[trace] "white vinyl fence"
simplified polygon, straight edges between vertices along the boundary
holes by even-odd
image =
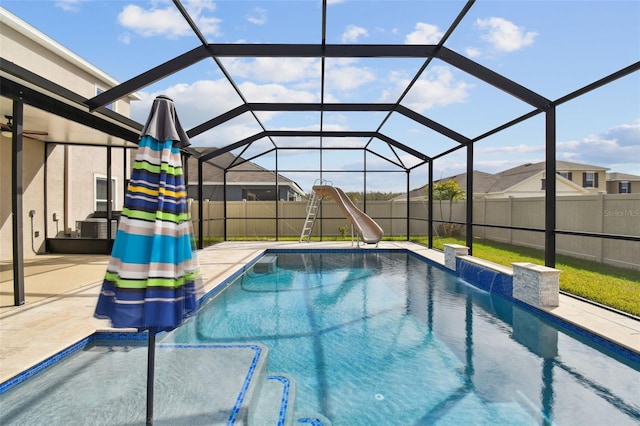
[[[559,197],[556,204],[556,218],[557,230],[635,236],[640,236],[640,194],[601,194],[593,196],[581,196]],[[544,198],[510,198],[497,199],[474,199],[473,206],[474,237],[535,248],[544,249],[544,233],[511,229],[503,229],[480,225],[489,225],[544,229],[545,215]],[[254,238],[299,237],[306,217],[306,201],[288,202],[237,201],[227,203],[227,238],[232,239],[240,237]],[[556,235],[557,253],[628,268],[640,269],[640,243],[616,239],[563,235]],[[385,236],[407,236],[407,226],[411,236],[425,236],[428,232],[428,207],[426,201],[411,201],[408,206],[406,201],[369,201],[366,205],[366,213],[379,223],[385,232]],[[337,205],[330,200],[325,199],[311,237],[341,235],[340,228],[348,224]],[[222,238],[224,234],[224,202],[204,202],[203,232],[205,237]],[[434,220],[465,222],[466,200],[452,203],[451,209],[448,201],[434,201],[433,212]],[[194,201],[190,207],[195,229],[198,233],[198,202]],[[356,204],[364,210],[362,202]],[[351,236],[349,227],[346,235]]]

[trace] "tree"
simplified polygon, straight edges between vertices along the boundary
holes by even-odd
[[[433,200],[439,200],[441,218],[443,218],[442,204],[442,200],[449,200],[449,216],[448,221],[451,222],[452,218],[452,211],[453,201],[461,200],[465,199],[465,191],[463,191],[455,180],[451,179],[444,182],[439,182],[433,185]],[[451,223],[441,225],[446,237],[452,235],[454,227]],[[427,191],[428,193],[428,186]]]

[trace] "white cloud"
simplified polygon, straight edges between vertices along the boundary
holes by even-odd
[[[131,38],[130,34],[126,33],[125,33],[118,36],[118,40],[122,43],[128,45],[131,43]]]
[[[462,81],[456,81],[450,67],[440,66],[435,66],[428,69],[426,73],[417,81],[402,102],[407,107],[421,113],[436,106],[445,106],[450,104],[466,102],[468,95],[468,91],[474,86]],[[394,89],[385,91],[380,101],[385,102],[396,101],[402,92],[408,86],[410,79],[398,78]]]
[[[364,36],[368,36],[368,31],[364,28],[357,26],[353,25],[349,25],[346,29],[344,33],[342,34],[341,39],[342,43],[352,43],[357,41],[360,37]]]
[[[475,24],[478,29],[485,31],[481,38],[490,43],[495,50],[501,52],[510,52],[518,50],[529,45],[533,44],[535,38],[538,34],[532,31],[526,32],[524,29],[505,19],[497,17],[493,17],[485,19],[477,19]]]
[[[55,5],[59,8],[69,12],[76,12],[80,10],[80,4],[88,0],[56,0]]]
[[[640,175],[640,118],[631,124],[623,124],[610,129],[600,134],[591,134],[581,139],[561,142],[557,143],[557,159],[595,165],[609,168],[613,171],[621,171]]]
[[[320,75],[320,61],[315,58],[268,58],[256,58],[252,60],[231,58],[222,58],[222,62],[225,67],[231,74],[235,78],[239,77],[245,79],[249,79],[261,82],[274,82],[278,83],[291,82],[300,82],[312,78],[318,78]]]
[[[441,39],[443,35],[443,32],[439,30],[438,26],[426,23],[418,22],[415,26],[415,31],[407,35],[405,39],[405,44],[437,44]]]
[[[531,160],[523,160],[519,158],[510,158],[503,160],[488,160],[474,161],[474,169],[488,173],[494,174],[500,172],[519,166],[526,163],[534,163],[540,161],[535,159]]]
[[[338,90],[352,90],[362,86],[363,85],[372,82],[376,80],[375,74],[370,70],[365,67],[359,67],[340,64],[333,66],[328,66],[326,70],[326,75],[325,79],[327,87],[327,91]]]
[[[604,137],[614,139],[619,145],[624,147],[629,146],[634,146],[639,148],[638,155],[640,155],[640,117],[632,124],[625,124],[614,127],[605,133]]]
[[[259,7],[255,7],[251,10],[251,14],[247,16],[247,21],[253,24],[260,25],[264,25],[267,21],[267,11],[264,9]]]
[[[471,58],[479,57],[481,54],[481,53],[480,49],[473,47],[469,47],[465,49],[466,55]]]
[[[475,152],[479,154],[519,154],[537,152],[544,152],[545,148],[542,144],[535,145],[519,144],[521,145],[507,146],[481,146],[476,148]]]
[[[640,175],[640,119],[631,124],[623,124],[612,128],[600,134],[592,134],[580,139],[562,141],[557,143],[557,160],[587,164],[609,168],[613,171],[623,172]],[[491,160],[476,160],[475,167],[484,171],[494,173],[529,162],[533,163],[544,161],[545,151],[544,143],[542,140],[539,144],[533,145],[522,144],[509,146],[486,146],[478,145],[475,150],[476,156],[480,158],[487,157]],[[497,158],[505,160],[496,160],[492,158]]]
[[[188,130],[238,106],[243,103],[231,85],[224,79],[217,80],[204,80],[189,84],[178,84],[161,91],[152,93],[140,93],[143,100],[132,103],[132,118],[139,122],[146,122],[152,103],[156,96],[163,94],[168,96],[174,100],[178,116],[183,127]],[[208,131],[195,138],[192,142],[195,146],[213,146],[220,147],[236,142],[261,130],[251,114],[243,114],[222,125]],[[250,102],[318,102],[318,98],[315,93],[293,90],[278,84],[265,84],[261,85],[249,82],[238,85],[241,91]],[[263,123],[269,122],[278,112],[260,112],[260,118]]]
[[[126,5],[118,16],[119,23],[124,27],[144,37],[162,36],[171,39],[193,35],[192,31],[184,18],[174,5],[162,3],[155,3],[151,8],[145,9],[135,4]],[[187,0],[184,5],[201,32],[205,35],[215,36],[219,34],[219,27],[220,19],[206,15],[215,11],[215,4],[209,0]]]
[[[140,92],[142,100],[131,103],[131,115],[134,120],[145,123],[152,104],[156,96],[163,94],[168,96],[174,100],[177,112],[182,125],[187,129],[206,121],[231,109],[243,103],[231,85],[224,79],[217,80],[204,80],[195,82],[191,84],[178,84],[167,88],[161,91],[152,93]]]
[[[222,63],[235,80],[247,80],[257,82],[267,82],[281,84],[287,83],[299,90],[320,91],[321,61],[316,58],[257,58],[253,59],[223,58]],[[375,74],[369,68],[357,66],[358,60],[350,58],[330,58],[326,63],[326,73],[325,80],[327,85],[325,95],[327,102],[332,96],[330,92],[335,90],[342,91],[355,89],[376,80]]]
[[[294,102],[303,103],[318,102],[319,100],[316,94],[305,91],[293,90],[278,84],[265,84],[259,85],[252,82],[245,82],[239,85],[239,87],[244,96],[251,102]]]

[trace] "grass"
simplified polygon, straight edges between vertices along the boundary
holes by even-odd
[[[557,255],[556,260],[556,268],[562,271],[560,275],[560,290],[636,316],[640,316],[640,273],[636,270],[621,268],[567,256]],[[473,256],[508,267],[514,262],[528,262],[544,265],[544,252],[540,250],[501,243],[478,240],[473,243]],[[466,245],[464,240],[454,238],[434,239],[434,248],[443,250],[445,244],[457,244]],[[422,244],[426,243],[426,239],[418,239],[414,241]]]

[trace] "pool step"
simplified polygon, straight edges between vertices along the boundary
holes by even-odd
[[[266,425],[293,425],[295,394],[295,383],[288,375],[279,373],[277,374],[270,374],[262,381],[259,392],[256,394],[249,417],[248,425],[253,425],[257,426]]]

